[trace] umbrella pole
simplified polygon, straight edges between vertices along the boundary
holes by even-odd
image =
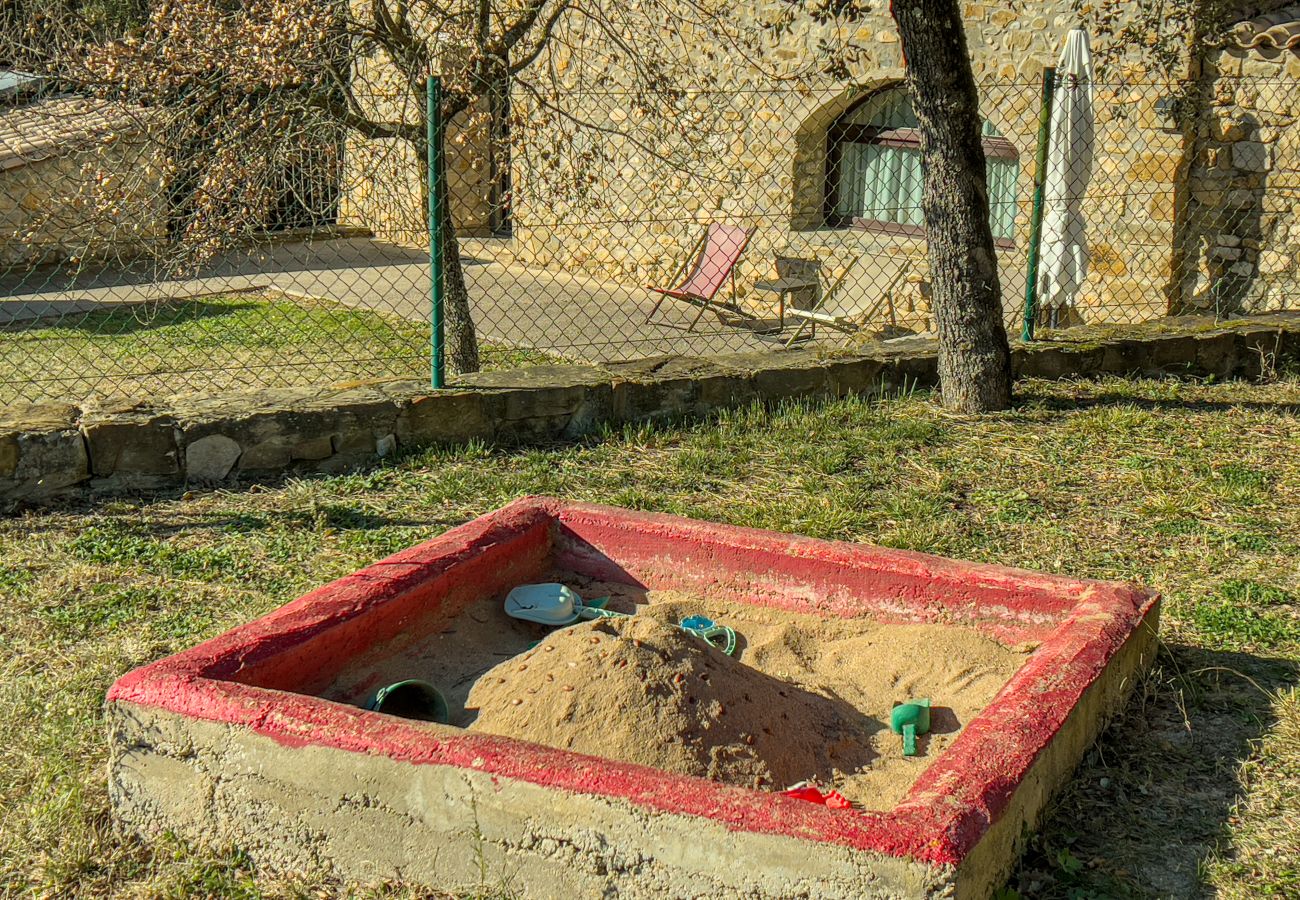
[[[1027,342],[1033,340],[1036,316],[1037,284],[1041,245],[1044,192],[1050,125],[1055,85],[1056,67],[1045,67],[1042,76],[1042,92],[1034,178],[1034,186],[1023,323],[1021,339]]]

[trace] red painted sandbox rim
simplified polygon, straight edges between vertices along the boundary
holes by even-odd
[[[858,544],[825,541],[542,497],[526,497],[316,590],[263,617],[182,652],[127,673],[110,688],[106,701],[131,703],[203,720],[245,727],[289,747],[312,745],[387,757],[412,764],[454,766],[561,790],[605,796],[666,813],[703,817],[737,831],[782,835],[945,865],[958,865],[1005,811],[1017,787],[1106,665],[1158,606],[1158,595],[1128,584],[1070,579]],[[316,697],[229,681],[247,666],[280,653],[368,611],[506,536],[568,517],[659,527],[706,529],[712,537],[748,547],[762,545],[798,555],[815,551],[891,570],[965,576],[979,582],[1051,589],[1073,601],[1072,611],[944,753],[937,757],[901,802],[891,811],[836,811],[791,798],[545,747],[515,739],[414,724]]]

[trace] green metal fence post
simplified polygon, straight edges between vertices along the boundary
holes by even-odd
[[[430,245],[431,354],[431,385],[435,390],[445,386],[445,359],[443,305],[443,263],[440,233],[444,212],[441,207],[439,175],[442,171],[443,133],[441,118],[441,85],[438,76],[430,76],[427,83],[426,121],[427,127],[427,170],[428,226]]]
[[[1052,67],[1045,67],[1042,77],[1042,98],[1040,112],[1035,168],[1030,241],[1028,251],[1027,280],[1025,291],[1024,315],[1021,339],[1027,342],[1033,340],[1036,316],[1037,285],[1041,243],[1044,192],[1050,125],[1054,94],[1056,69]]]

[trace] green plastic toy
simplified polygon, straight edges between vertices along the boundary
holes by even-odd
[[[445,724],[450,723],[450,711],[446,699],[432,684],[416,679],[408,679],[381,688],[369,697],[363,705],[364,709],[416,720]]]
[[[903,736],[903,756],[916,756],[916,736],[928,733],[930,729],[930,715],[931,701],[927,698],[918,698],[895,706],[891,713],[891,731]]]

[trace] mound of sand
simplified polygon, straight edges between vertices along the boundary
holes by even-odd
[[[470,729],[520,738],[559,748],[752,787],[782,788],[808,778],[826,782],[871,762],[871,736],[882,726],[838,698],[809,692],[740,663],[685,632],[644,615],[631,618],[600,620],[555,631],[535,648],[486,672],[472,689],[466,706],[479,712]]]

